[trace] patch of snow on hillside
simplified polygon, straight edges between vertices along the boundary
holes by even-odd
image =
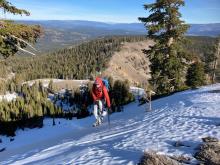
[[[44,87],[48,87],[50,81],[52,80],[54,84],[55,83],[64,81],[66,80],[60,79],[35,79],[37,80],[33,80],[22,83],[25,84],[29,84],[27,85],[31,86],[35,83],[37,82],[41,82],[42,83]]]
[[[50,81],[52,80],[53,83],[58,83],[68,81],[70,81],[74,83],[74,82],[81,83],[81,84],[89,82],[89,80],[72,80],[58,79],[35,79],[37,80],[33,80],[22,83],[25,84],[29,84],[27,85],[31,86],[35,83],[37,82],[41,82],[42,83],[44,87],[48,87]]]
[[[0,101],[4,100],[9,102],[15,100],[17,98],[17,94],[15,93],[10,93],[8,92],[4,95],[0,95]]]
[[[134,94],[136,96],[141,96],[145,95],[145,93],[144,89],[136,87],[130,87],[130,92]]]

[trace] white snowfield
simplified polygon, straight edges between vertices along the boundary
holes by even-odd
[[[17,98],[17,94],[15,93],[10,93],[8,92],[4,95],[0,95],[0,101],[4,101],[2,100],[10,102],[11,101],[15,100]]]
[[[25,84],[29,84],[27,85],[31,86],[35,83],[37,82],[41,82],[42,83],[44,87],[48,87],[48,86],[51,80],[54,84],[55,83],[64,82],[68,80],[62,79],[35,79],[37,80],[33,80],[22,83]],[[75,80],[69,80],[69,81],[81,84],[86,83],[90,80],[77,80],[73,79]]]
[[[31,86],[35,83],[38,82],[42,82],[42,83],[44,87],[48,87],[50,81],[54,82],[53,83],[65,81],[62,79],[35,79],[37,80],[33,80],[22,83],[25,84],[29,84],[27,85]]]
[[[8,138],[1,136],[3,143],[0,143],[1,148],[6,146],[6,150],[0,153],[0,164],[33,164],[52,165],[65,164],[82,165],[86,164],[91,165],[133,165],[138,163],[140,158],[145,150],[153,150],[159,153],[163,154],[180,156],[181,155],[192,157],[192,163],[195,163],[193,155],[198,144],[202,142],[201,138],[208,136],[220,138],[220,84],[209,86],[196,90],[191,90],[175,94],[168,97],[159,99],[153,102],[153,111],[149,112],[145,111],[147,105],[138,106],[138,103],[132,103],[124,107],[124,112],[111,114],[111,125],[109,128],[107,120],[99,127],[93,128],[91,124],[95,121],[93,116],[82,120],[65,121],[60,119],[61,124],[56,120],[57,125],[53,127],[51,119],[45,120],[45,127],[41,129],[18,131],[14,141],[10,143]],[[182,142],[186,146],[175,147],[174,144],[178,141]]]

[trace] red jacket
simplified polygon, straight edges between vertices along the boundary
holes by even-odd
[[[106,99],[107,105],[109,109],[111,105],[109,95],[107,90],[104,84],[103,85],[102,79],[97,77],[93,86],[92,91],[92,96],[94,101],[102,100],[104,98]],[[98,84],[99,87],[97,88],[96,84]]]

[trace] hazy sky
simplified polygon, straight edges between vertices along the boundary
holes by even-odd
[[[155,2],[155,0],[8,0],[19,8],[25,9],[31,12],[31,17],[22,16],[4,15],[2,11],[1,16],[12,19],[17,19],[40,20],[87,20],[107,22],[138,22],[137,17],[146,16],[150,14],[143,9],[143,4]],[[220,23],[220,0],[185,0],[185,6],[181,10],[184,20],[188,23]]]

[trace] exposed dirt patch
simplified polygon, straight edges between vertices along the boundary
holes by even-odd
[[[150,77],[149,61],[145,54],[141,51],[144,49],[148,49],[150,45],[153,45],[153,41],[147,40],[145,41],[130,43],[124,43],[124,44],[119,52],[115,52],[109,63],[109,67],[107,68],[103,74],[105,75],[112,76],[114,80],[115,79],[125,80],[126,78],[132,84],[138,84],[147,83]]]

